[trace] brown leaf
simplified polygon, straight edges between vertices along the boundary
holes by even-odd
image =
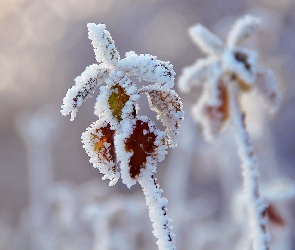
[[[267,207],[266,212],[266,213],[268,220],[272,223],[273,223],[278,226],[284,226],[285,224],[285,222],[281,215],[280,215],[278,211],[275,207],[275,206],[271,204]]]
[[[109,162],[114,161],[112,162],[116,162],[116,158],[114,142],[114,137],[115,131],[111,129],[109,124],[105,127],[100,128],[96,128],[95,133],[91,133],[92,140],[94,141],[93,150],[95,152],[96,152],[101,161],[106,160]],[[106,142],[110,146],[106,147]]]
[[[125,150],[128,152],[133,152],[130,161],[130,168],[129,172],[131,177],[134,179],[140,175],[141,169],[146,169],[147,157],[152,156],[156,151],[157,146],[155,145],[156,135],[150,128],[148,122],[140,121],[142,120],[137,120],[134,128],[132,133],[129,138],[125,138]]]
[[[205,107],[205,111],[210,120],[216,120],[217,118],[218,117],[219,121],[219,128],[217,129],[221,129],[223,125],[228,119],[230,114],[229,101],[229,95],[228,90],[225,86],[225,85],[221,83],[218,87],[219,97],[219,99],[221,103],[219,106],[209,106],[209,105]],[[220,114],[218,116],[216,114]]]

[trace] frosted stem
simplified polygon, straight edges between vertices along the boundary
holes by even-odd
[[[172,250],[176,249],[175,244],[175,239],[174,241],[175,235],[171,231],[171,221],[168,217],[166,212],[167,210],[166,206],[168,202],[165,198],[161,196],[163,191],[160,187],[156,182],[156,180],[152,174],[149,178],[140,178],[139,182],[142,188],[146,199],[146,203],[149,209],[149,216],[151,220],[154,229],[153,232],[154,236],[158,239],[157,244],[160,250]]]
[[[236,142],[238,147],[238,151],[241,162],[242,175],[244,184],[244,192],[248,208],[250,233],[254,250],[269,250],[269,241],[270,237],[267,231],[266,206],[264,199],[260,196],[259,183],[258,176],[259,178],[259,168],[250,140],[249,135],[246,129],[245,120],[245,114],[241,112],[239,105],[237,101],[237,97],[234,92],[234,88],[231,88],[231,107],[233,126]]]

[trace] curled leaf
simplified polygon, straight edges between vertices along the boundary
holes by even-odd
[[[107,122],[99,120],[91,125],[82,135],[81,139],[82,139],[83,146],[87,153],[90,158],[90,162],[92,163],[94,168],[98,168],[102,174],[104,174],[103,179],[110,179],[110,185],[115,185],[119,177],[119,173],[117,172],[116,159],[115,147],[114,142],[114,138],[115,132]]]
[[[82,104],[90,95],[96,88],[100,84],[103,82],[108,70],[104,64],[96,65],[98,64],[94,64],[87,67],[83,73],[75,79],[75,85],[68,89],[67,93],[63,100],[63,104],[61,107],[61,112],[63,115],[67,115],[71,112],[71,120],[74,120],[78,109]]]
[[[177,141],[178,129],[180,125],[180,121],[183,120],[184,113],[181,101],[177,94],[174,90],[168,89],[160,88],[158,89],[146,89],[146,93],[148,98],[149,104],[151,109],[157,113],[157,119],[161,120],[163,124],[166,128],[166,132],[168,137],[168,142],[171,147],[177,147]]]

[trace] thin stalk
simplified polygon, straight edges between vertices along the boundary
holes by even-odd
[[[254,154],[253,148],[250,141],[249,135],[246,129],[245,120],[245,114],[241,110],[238,103],[237,99],[237,95],[235,91],[234,86],[230,86],[231,94],[230,98],[231,102],[231,115],[233,124],[233,128],[238,149],[239,156],[241,161],[241,166],[242,174],[244,185],[244,191],[249,217],[249,222],[250,234],[254,250],[269,250],[269,239],[270,239],[267,228],[266,209],[266,205],[264,199],[260,196],[259,181],[258,179],[259,175],[259,166],[256,158]]]
[[[154,236],[158,239],[157,244],[160,250],[176,250],[175,243],[175,239],[174,241],[175,235],[171,231],[171,220],[168,218],[166,205],[168,200],[161,196],[163,191],[160,187],[156,182],[156,180],[152,174],[149,178],[142,178],[138,181],[142,188],[146,199],[146,203],[149,209],[149,216],[152,222],[152,225],[154,229],[153,232]]]

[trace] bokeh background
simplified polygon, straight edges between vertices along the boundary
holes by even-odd
[[[113,38],[122,58],[129,50],[155,55],[161,60],[171,61],[178,76],[183,67],[191,64],[198,58],[203,56],[190,40],[186,29],[199,21],[224,39],[235,20],[247,13],[261,17],[264,21],[263,28],[254,38],[249,40],[246,45],[259,51],[260,63],[273,68],[277,76],[283,97],[281,108],[275,116],[267,116],[262,104],[255,96],[245,100],[245,109],[249,110],[247,121],[261,167],[261,180],[266,186],[266,192],[275,185],[271,184],[273,180],[291,184],[286,189],[290,199],[281,210],[285,217],[286,230],[279,228],[276,232],[291,232],[285,241],[291,242],[282,249],[295,249],[293,220],[294,202],[290,189],[295,179],[295,84],[295,0],[289,0],[194,0],[85,0],[0,0],[0,181],[0,249],[132,249],[132,245],[116,248],[113,242],[136,241],[135,249],[156,249],[145,201],[138,187],[132,187],[130,191],[120,183],[113,187],[108,187],[108,183],[101,180],[99,172],[91,167],[80,140],[81,133],[97,118],[93,115],[95,98],[90,99],[82,105],[74,122],[59,113],[60,106],[68,88],[72,86],[75,78],[89,65],[95,62],[94,52],[87,34],[87,22],[105,23]],[[163,163],[159,164],[157,178],[169,202],[169,216],[175,221],[178,249],[235,249],[226,244],[238,245],[233,240],[235,234],[229,231],[225,220],[232,217],[233,198],[241,187],[239,164],[230,132],[225,132],[211,145],[203,140],[198,125],[194,124],[190,116],[190,107],[200,95],[197,88],[189,94],[180,94],[185,106],[186,115],[179,137],[179,147],[171,150]],[[79,217],[87,203],[96,204],[91,209],[93,218],[102,218],[94,225],[87,207],[87,219]],[[147,101],[143,99],[141,111],[155,120],[155,115],[148,108]],[[102,211],[115,206],[109,216],[114,221],[111,226]],[[143,217],[144,228],[132,228]],[[108,236],[112,239],[109,243],[102,243]],[[40,222],[33,226],[32,217]],[[102,221],[109,226],[102,226]]]

